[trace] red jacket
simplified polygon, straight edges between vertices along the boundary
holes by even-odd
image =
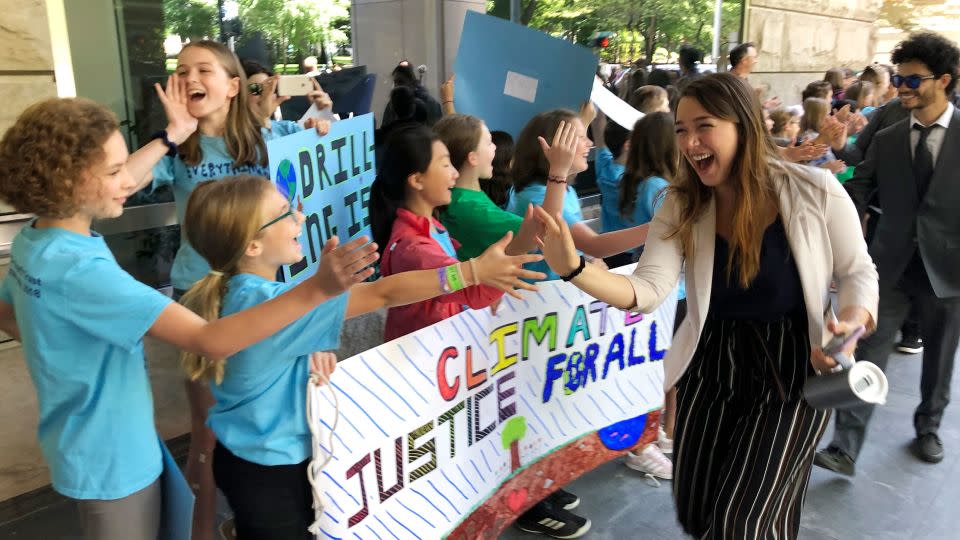
[[[386,276],[407,271],[441,268],[459,262],[456,258],[450,257],[430,234],[431,223],[441,231],[445,230],[439,221],[418,216],[404,209],[399,209],[392,228],[390,240],[384,251],[380,266],[381,275]],[[433,324],[460,313],[465,305],[473,309],[481,309],[489,306],[503,295],[502,291],[485,285],[467,287],[459,291],[408,305],[389,308],[385,328],[385,341],[389,341]],[[459,243],[451,237],[454,248],[459,248]]]

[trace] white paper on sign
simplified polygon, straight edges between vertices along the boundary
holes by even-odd
[[[594,79],[591,100],[606,116],[628,130],[632,130],[635,123],[645,115],[635,109],[608,90],[603,85],[598,79]]]
[[[539,81],[537,79],[508,70],[503,94],[531,103],[535,103],[537,91]]]
[[[318,110],[315,104],[311,104],[311,106],[297,122],[300,127],[304,128],[307,120],[312,118],[320,120],[339,121],[340,119],[339,115],[332,113],[332,109],[328,108],[323,110]]]

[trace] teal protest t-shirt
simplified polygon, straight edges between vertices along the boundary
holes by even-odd
[[[166,185],[172,185],[178,221],[182,225],[189,196],[198,183],[209,180],[216,180],[228,176],[243,174],[270,177],[269,167],[257,165],[244,165],[236,166],[228,151],[223,137],[199,135],[199,144],[202,156],[200,164],[193,166],[188,165],[179,157],[164,156],[153,168],[153,189]],[[210,269],[208,263],[189,244],[186,237],[182,235],[179,249],[175,257],[171,272],[171,281],[174,288],[186,290],[205,275]],[[272,131],[261,127],[261,132],[266,142],[299,131],[299,127],[295,122],[277,121],[272,123]]]
[[[240,458],[266,466],[299,464],[311,456],[311,436],[307,422],[305,406],[310,367],[309,353],[336,350],[348,303],[348,293],[344,293],[319,305],[310,312],[272,336],[228,358],[226,362],[223,381],[219,385],[211,384],[211,390],[216,402],[209,412],[207,424],[216,435],[218,441]],[[270,300],[291,289],[294,285],[270,280],[251,274],[239,274],[230,279],[221,314],[227,316]]]
[[[70,498],[112,500],[127,496],[149,486],[163,470],[160,444],[155,426],[151,390],[145,363],[142,338],[172,300],[150,287],[141,283],[119,267],[101,235],[86,236],[58,228],[36,229],[34,220],[20,231],[13,242],[10,271],[0,287],[0,300],[13,306],[20,331],[25,360],[37,393],[39,408],[38,439],[56,491]]]
[[[532,183],[519,192],[511,189],[507,210],[519,216],[524,215],[529,204],[542,205],[546,194],[546,184]],[[572,186],[568,186],[565,193],[562,211],[562,216],[570,227],[583,221],[583,217],[578,195]],[[524,266],[530,270],[542,272],[547,275],[546,280],[560,279],[560,276],[552,271],[545,261],[535,262]]]

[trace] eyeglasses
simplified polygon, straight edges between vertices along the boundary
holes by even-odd
[[[259,232],[274,224],[286,218],[290,217],[294,222],[298,222],[296,215],[296,211],[293,209],[291,209],[276,218],[272,220],[260,227]]]
[[[914,90],[919,88],[923,80],[936,79],[935,75],[924,76],[914,75],[910,75],[905,77],[900,75],[893,75],[891,78],[891,83],[894,87],[898,88],[906,83],[907,87]]]
[[[263,84],[259,83],[248,83],[247,88],[250,94],[256,96],[260,96],[263,92]]]

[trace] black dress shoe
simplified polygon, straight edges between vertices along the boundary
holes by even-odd
[[[938,463],[942,461],[944,456],[944,452],[942,443],[937,434],[931,433],[927,433],[916,438],[913,443],[912,448],[915,455],[922,460],[931,463]]]
[[[814,464],[820,467],[827,469],[836,473],[848,476],[854,476],[855,472],[855,467],[854,460],[850,458],[847,454],[838,448],[831,445],[815,454]]]

